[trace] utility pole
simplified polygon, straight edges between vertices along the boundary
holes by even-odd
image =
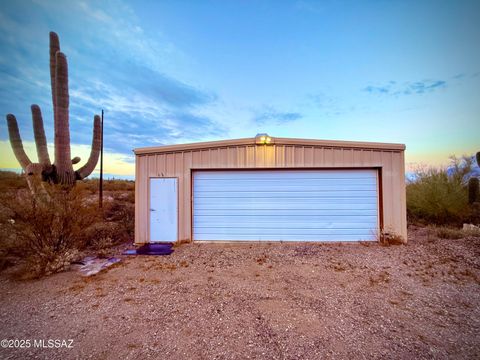
[[[100,169],[99,188],[99,208],[103,208],[103,127],[104,115],[104,111],[102,108],[101,117],[101,139],[100,160]]]

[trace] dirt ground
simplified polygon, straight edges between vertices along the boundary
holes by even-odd
[[[181,245],[171,256],[161,257],[140,256],[124,258],[123,262],[111,269],[94,277],[84,278],[72,271],[35,281],[14,281],[3,275],[0,281],[1,339],[37,339],[73,339],[72,348],[46,348],[0,349],[0,358],[9,359],[41,358],[58,359],[81,358],[106,359],[245,359],[396,358],[400,359],[443,358],[480,358],[480,237],[455,240],[437,239],[423,228],[411,228],[409,245],[385,247],[375,244],[206,244]]]

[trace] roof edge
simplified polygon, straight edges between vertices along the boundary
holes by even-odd
[[[375,149],[397,151],[404,151],[406,147],[405,144],[395,143],[365,142],[333,140],[306,139],[296,138],[288,138],[272,137],[275,146],[276,145],[316,146],[337,148],[354,148]],[[236,146],[256,145],[255,137],[251,138],[246,138],[192,143],[146,147],[133,149],[134,155],[139,155],[155,153],[176,152],[182,151],[195,150]],[[268,146],[266,145],[258,145],[261,146]]]

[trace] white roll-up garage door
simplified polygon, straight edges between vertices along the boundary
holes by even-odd
[[[288,241],[345,241],[374,240],[378,229],[378,200],[377,171],[373,169],[337,169],[333,170],[261,170],[195,171],[193,175],[193,240]]]

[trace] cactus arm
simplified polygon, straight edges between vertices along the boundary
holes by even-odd
[[[81,180],[85,178],[90,175],[95,168],[97,164],[100,152],[101,142],[101,133],[100,124],[101,120],[99,115],[94,115],[94,127],[93,132],[92,145],[90,155],[88,160],[86,164],[76,171],[76,178]]]
[[[50,35],[50,41],[49,45],[50,53],[50,72],[51,84],[52,98],[54,113],[54,119],[55,117],[56,98],[55,91],[55,87],[56,65],[56,55],[57,51],[60,51],[60,46],[59,39],[58,35],[54,32],[50,32],[49,37]]]
[[[41,111],[39,106],[34,104],[31,107],[34,135],[39,163],[43,165],[50,166],[51,164],[48,152],[47,143],[45,134],[43,121]]]
[[[31,162],[24,150],[22,141],[21,139],[17,121],[13,114],[9,114],[5,117],[7,118],[7,122],[11,146],[15,155],[23,170],[25,170],[31,163]]]
[[[76,164],[80,162],[81,160],[81,158],[79,157],[74,157],[72,160],[72,164]]]
[[[69,102],[68,79],[68,68],[66,56],[59,51],[56,54],[55,96],[56,100],[54,125],[55,129],[55,164],[57,172],[57,182],[67,185],[73,185],[75,181],[75,176],[73,169],[71,158],[69,123]]]

